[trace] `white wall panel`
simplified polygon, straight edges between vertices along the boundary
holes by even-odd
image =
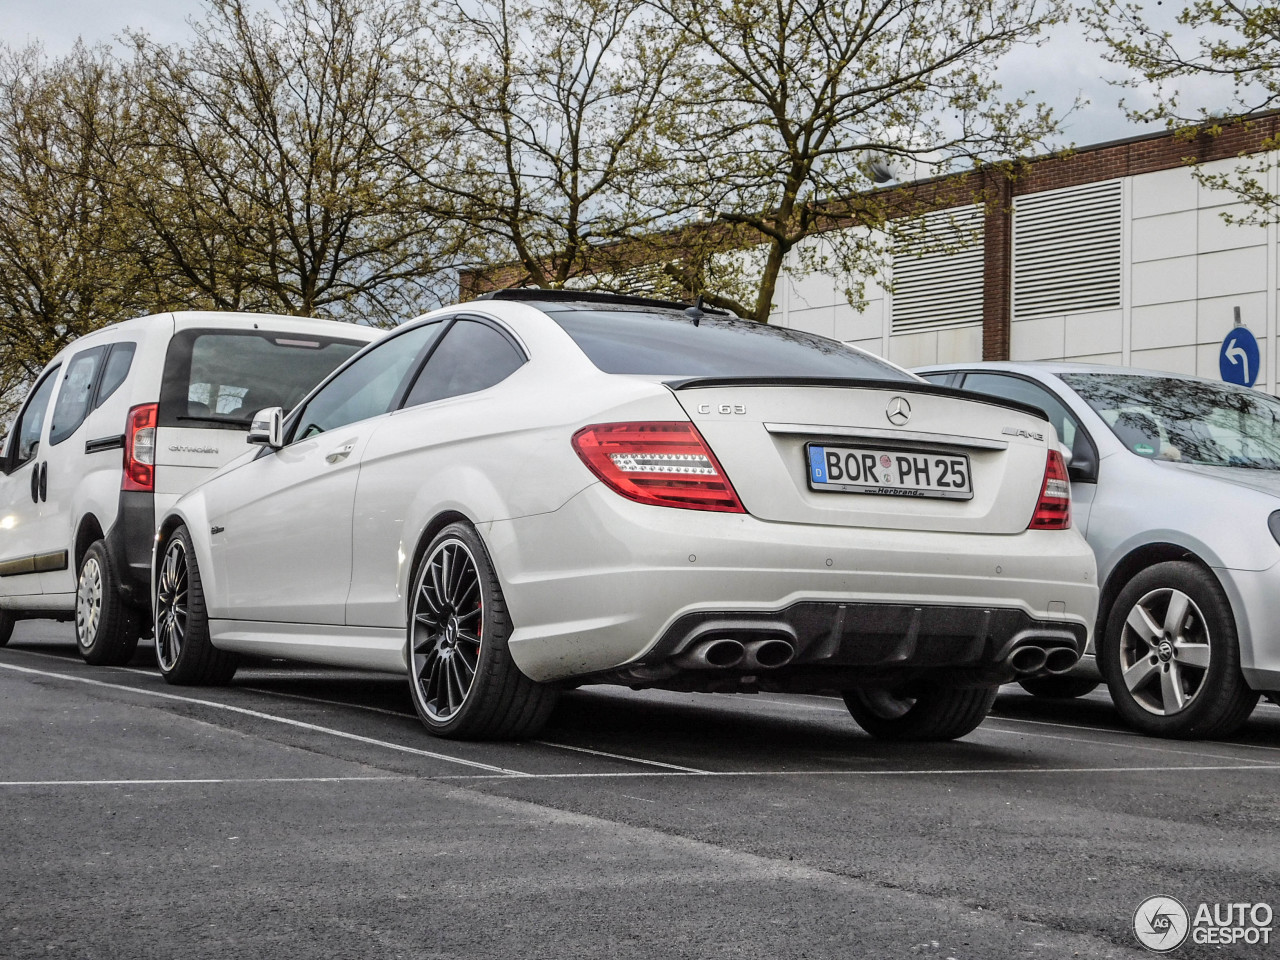
[[[1198,187],[1190,171],[1184,168],[1179,168],[1146,174],[1132,178],[1132,215],[1136,218],[1146,217],[1181,211],[1194,210],[1198,207]]]
[[[1131,310],[1131,346],[1133,350],[1141,350],[1189,344],[1197,342],[1197,302],[1192,300],[1174,303],[1135,307]]]
[[[1082,314],[1069,314],[1065,316],[1064,353],[1067,358],[1121,350],[1123,313],[1120,309],[1096,313]]]
[[[1197,258],[1198,296],[1202,299],[1253,292],[1264,291],[1266,287],[1266,246],[1257,246],[1240,249],[1203,254]]]
[[[1012,360],[1060,359],[1065,356],[1065,316],[1055,316],[1013,321],[1011,325],[1010,342],[1010,354]]]
[[[1240,217],[1246,212],[1242,204],[1232,204],[1198,211],[1195,232],[1198,253],[1205,253],[1266,244],[1266,227],[1259,225],[1233,224],[1225,221],[1221,215],[1226,212]]]
[[[1197,350],[1194,345],[1153,350],[1131,351],[1131,365],[1140,368],[1192,375],[1196,375],[1197,359]]]
[[[1134,264],[1132,268],[1131,303],[1133,307],[1195,299],[1197,274],[1196,256],[1173,258]]]
[[[1136,263],[1167,258],[1194,255],[1197,251],[1197,214],[1194,210],[1136,219],[1132,225],[1132,261]]]
[[[893,335],[890,340],[889,360],[907,368],[939,362],[938,347],[938,331],[928,331],[920,333]]]
[[[1240,307],[1242,323],[1260,340],[1270,331],[1266,316],[1267,300],[1265,292],[1200,300],[1197,305],[1197,333],[1194,343],[1220,343],[1234,326],[1234,307]]]

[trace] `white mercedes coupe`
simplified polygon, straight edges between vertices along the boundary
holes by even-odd
[[[359,352],[286,415],[277,407],[259,412],[248,440],[258,445],[178,501],[158,529],[153,574],[155,641],[161,672],[173,684],[227,684],[242,653],[407,673],[413,703],[431,733],[462,739],[530,736],[546,721],[560,690],[594,682],[693,691],[839,691],[856,721],[874,737],[947,740],[969,733],[985,718],[1001,681],[1069,671],[1081,656],[1097,606],[1094,554],[1071,524],[1068,477],[1053,429],[1036,407],[936,386],[840,341],[749,322],[707,307],[604,294],[509,290],[420,317]]]

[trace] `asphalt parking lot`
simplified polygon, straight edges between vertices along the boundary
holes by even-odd
[[[1104,695],[1054,705],[1008,690],[985,725],[961,742],[941,745],[889,745],[862,735],[838,701],[815,697],[693,695],[590,687],[567,695],[539,741],[519,744],[455,743],[431,739],[421,730],[401,678],[269,664],[244,669],[226,689],[170,688],[151,668],[149,646],[126,668],[87,668],[76,655],[70,625],[27,621],[0,654],[0,957],[372,957],[1097,958],[1147,955],[1133,938],[1132,917],[1142,899],[1161,893],[1188,902],[1267,902],[1280,910],[1280,709],[1266,703],[1231,742],[1187,743],[1147,740],[1122,729]],[[1213,946],[1188,942],[1173,957],[1280,957],[1277,944]]]

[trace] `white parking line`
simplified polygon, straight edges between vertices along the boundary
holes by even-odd
[[[576,746],[539,740],[532,742],[545,746],[618,760],[647,765],[693,774],[710,774],[710,771],[624,755]]]
[[[144,696],[193,704],[256,718],[356,742],[377,746],[394,751],[485,770],[508,777],[525,777],[529,774],[492,765],[376,739],[258,711],[222,703],[118,684],[113,684],[98,680],[0,663],[2,669],[135,693]]]
[[[251,687],[242,687],[238,689],[270,696],[277,696],[302,701],[342,707],[384,715],[411,719],[415,714],[361,704]],[[588,754],[638,764],[652,766],[690,773],[704,773],[709,771],[637,757],[613,753],[577,746],[540,740],[530,742],[552,748]]]
[[[297,783],[391,782],[412,781],[424,778],[409,776],[374,776],[370,777],[280,777],[258,778],[191,778],[143,779],[58,780],[0,781],[0,787],[92,786],[143,786],[177,784],[186,785]]]

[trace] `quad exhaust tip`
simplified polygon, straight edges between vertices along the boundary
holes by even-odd
[[[1019,676],[1039,672],[1045,668],[1048,658],[1048,653],[1041,647],[1028,645],[1018,647],[1009,656],[1007,661]]]
[[[1079,654],[1073,649],[1062,647],[1049,650],[1046,656],[1045,670],[1050,674],[1058,675],[1066,673],[1073,669],[1080,660]]]
[[[743,642],[732,637],[719,637],[699,642],[676,658],[675,663],[682,667],[696,669],[726,669],[741,668],[751,670],[769,670],[781,667],[791,662],[796,657],[796,648],[789,640],[775,636]]]

